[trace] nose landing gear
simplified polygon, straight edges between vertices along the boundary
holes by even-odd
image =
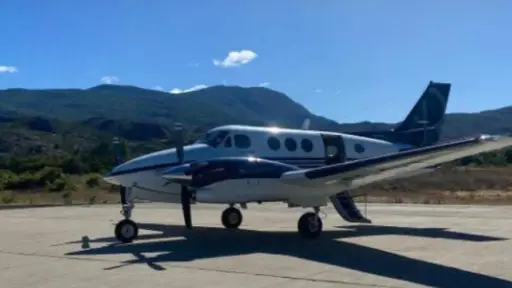
[[[126,189],[125,203],[122,207],[121,213],[125,219],[118,222],[115,227],[114,233],[117,240],[123,243],[129,243],[136,239],[138,235],[138,227],[136,223],[131,219],[132,211],[135,205],[129,200],[131,195],[130,196],[131,189]]]

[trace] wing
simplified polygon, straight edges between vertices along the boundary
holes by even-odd
[[[421,170],[465,157],[481,153],[500,149],[512,146],[512,137],[503,136],[505,137],[483,135],[478,137],[415,149],[397,153],[374,157],[338,164],[309,169],[288,172],[282,175],[280,181],[288,184],[302,186],[341,185],[346,185],[351,188],[355,188],[376,182],[394,178],[400,178],[418,174]]]

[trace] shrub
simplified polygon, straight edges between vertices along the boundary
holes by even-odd
[[[100,176],[96,174],[91,174],[93,175],[89,175],[86,180],[86,185],[90,188],[98,187],[100,184]]]

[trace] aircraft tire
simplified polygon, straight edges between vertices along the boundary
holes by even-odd
[[[225,228],[231,229],[235,229],[239,227],[241,225],[243,218],[241,211],[238,209],[233,207],[229,207],[222,212],[221,218],[222,224],[223,224]]]
[[[117,240],[123,243],[130,243],[135,239],[137,238],[138,234],[138,228],[137,224],[133,221],[129,219],[125,219],[118,222],[115,227],[115,236]]]
[[[323,226],[322,221],[318,216],[317,218],[315,212],[308,212],[306,213],[305,213],[299,218],[298,223],[298,230],[301,236],[305,238],[316,238],[321,234]],[[315,218],[317,219],[316,224],[315,223]]]

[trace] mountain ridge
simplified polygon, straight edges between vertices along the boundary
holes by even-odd
[[[398,123],[390,123],[363,121],[352,123],[339,123],[331,119],[312,113],[303,105],[293,100],[284,93],[264,87],[250,87],[215,85],[199,90],[176,94],[127,85],[102,84],[84,89],[33,89],[15,88],[0,90],[0,112],[7,117],[40,117],[55,121],[81,123],[101,131],[117,132],[120,126],[138,126],[147,130],[153,130],[153,134],[163,136],[163,131],[158,132],[156,126],[169,127],[175,122],[181,122],[198,132],[217,126],[229,124],[258,125],[273,125],[299,129],[304,119],[309,118],[311,122],[311,129],[344,132],[390,129]],[[472,113],[447,113],[442,133],[444,139],[458,138],[481,133],[497,134],[512,133],[512,105],[495,109]],[[140,137],[127,137],[143,141],[153,138],[140,133]],[[137,128],[127,128],[135,133]]]

